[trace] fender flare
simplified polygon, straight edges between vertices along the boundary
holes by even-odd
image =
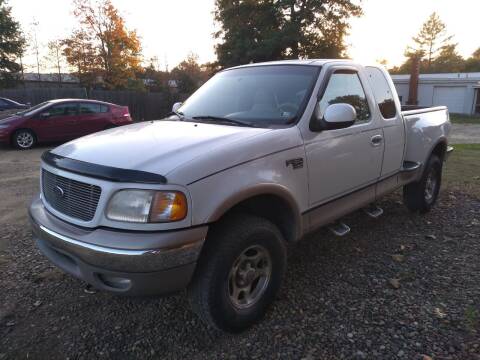
[[[211,223],[217,221],[232,208],[244,201],[262,195],[272,195],[281,198],[290,208],[294,217],[295,231],[294,230],[295,240],[300,239],[303,233],[304,226],[299,205],[287,187],[279,184],[261,183],[244,189],[227,198],[217,206],[210,216],[204,221],[207,223]]]

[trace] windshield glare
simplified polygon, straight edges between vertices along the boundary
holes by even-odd
[[[214,76],[192,95],[180,108],[179,112],[187,118],[210,116],[239,120],[260,126],[279,125],[286,124],[300,116],[310,95],[319,67],[313,66],[283,65],[273,66],[259,66],[234,69],[221,72]]]

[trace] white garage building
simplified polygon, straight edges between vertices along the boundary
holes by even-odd
[[[442,74],[420,74],[418,86],[418,106],[433,106],[444,105],[448,107],[450,113],[457,113],[473,115],[480,114],[480,73],[446,73]],[[410,75],[391,75],[401,101],[402,105],[406,104],[409,94],[409,81]]]

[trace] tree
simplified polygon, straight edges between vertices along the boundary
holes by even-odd
[[[465,62],[465,71],[470,72],[480,72],[480,48],[478,48],[472,55],[472,56],[468,58]]]
[[[90,89],[94,86],[101,71],[100,60],[97,53],[97,50],[94,46],[94,42],[91,36],[84,31],[80,30],[76,30],[69,38],[62,41],[61,43],[63,47],[63,54],[66,58],[67,62],[75,69],[75,74],[81,83]]]
[[[281,23],[282,41],[287,44],[284,54],[287,58],[297,59],[298,58],[333,58],[344,57],[346,54],[346,47],[344,40],[349,28],[348,20],[352,17],[357,17],[363,14],[361,7],[348,0],[280,0],[275,3],[280,8],[282,21]]]
[[[438,55],[434,60],[431,65],[429,71],[433,73],[458,72],[463,71],[465,66],[465,61],[462,56],[459,55],[456,49],[457,44],[451,44],[443,47]]]
[[[8,7],[5,0],[0,0],[0,87],[9,86],[13,86],[16,74],[22,69],[21,65],[16,60],[23,55],[25,47],[25,40],[18,22],[14,20],[11,14],[11,8]]]
[[[415,46],[407,48],[406,55],[407,57],[411,57],[412,53],[417,54],[422,54],[422,59],[426,59],[426,69],[428,71],[433,61],[442,49],[450,43],[452,36],[446,35],[446,25],[441,20],[436,12],[433,12],[429,17],[420,30],[417,36],[413,37],[414,45]]]
[[[287,58],[344,57],[346,48],[344,40],[349,28],[348,19],[353,16],[360,16],[362,12],[361,7],[348,0],[216,0],[215,20],[220,24],[220,29],[214,36],[221,41],[216,47],[216,51],[219,65],[223,67],[254,62]]]
[[[219,64],[226,67],[247,63],[278,59],[282,57],[283,48],[280,43],[281,35],[279,32],[280,24],[280,18],[279,9],[275,7],[273,0],[216,0],[215,21],[221,24],[221,29],[213,35],[217,38],[223,41],[215,47]]]
[[[207,80],[206,73],[202,71],[201,67],[198,62],[198,57],[195,53],[190,53],[185,60],[178,65],[171,71],[171,75],[173,79],[177,80],[178,84],[178,88],[181,93],[189,94],[196,90],[203,82]]]
[[[62,41],[58,40],[50,40],[47,45],[48,49],[48,53],[45,57],[50,67],[55,69],[57,73],[57,81],[62,84],[62,69],[64,60],[63,53],[63,45]]]
[[[93,56],[95,61],[88,61],[102,78],[105,88],[122,88],[127,87],[130,81],[135,79],[135,73],[141,70],[141,44],[136,32],[127,30],[124,21],[110,0],[98,0],[93,3],[88,0],[74,0],[74,14],[78,20],[80,29],[76,30],[69,39],[66,39],[65,44],[72,42],[81,45],[74,50],[86,50],[88,57]],[[78,68],[78,59],[69,63]],[[70,51],[67,46],[66,52]]]

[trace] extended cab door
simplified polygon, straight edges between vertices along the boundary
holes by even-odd
[[[354,125],[344,129],[326,130],[308,133],[305,139],[305,145],[308,168],[310,209],[317,206],[360,190],[364,191],[363,200],[375,199],[375,190],[374,185],[380,175],[384,148],[383,133],[379,120],[375,115],[373,98],[366,85],[367,80],[355,66],[335,66],[328,69],[324,81],[324,86],[319,89],[317,108],[320,114],[324,114],[326,109],[330,104],[339,103],[348,103],[356,109],[357,119]]]
[[[401,168],[403,164],[405,140],[405,131],[403,119],[400,110],[400,103],[393,84],[387,72],[377,67],[370,66],[365,68],[365,72],[371,87],[379,113],[378,116],[383,128],[384,144],[385,142],[384,156],[381,173],[381,178],[386,178],[397,173]]]

